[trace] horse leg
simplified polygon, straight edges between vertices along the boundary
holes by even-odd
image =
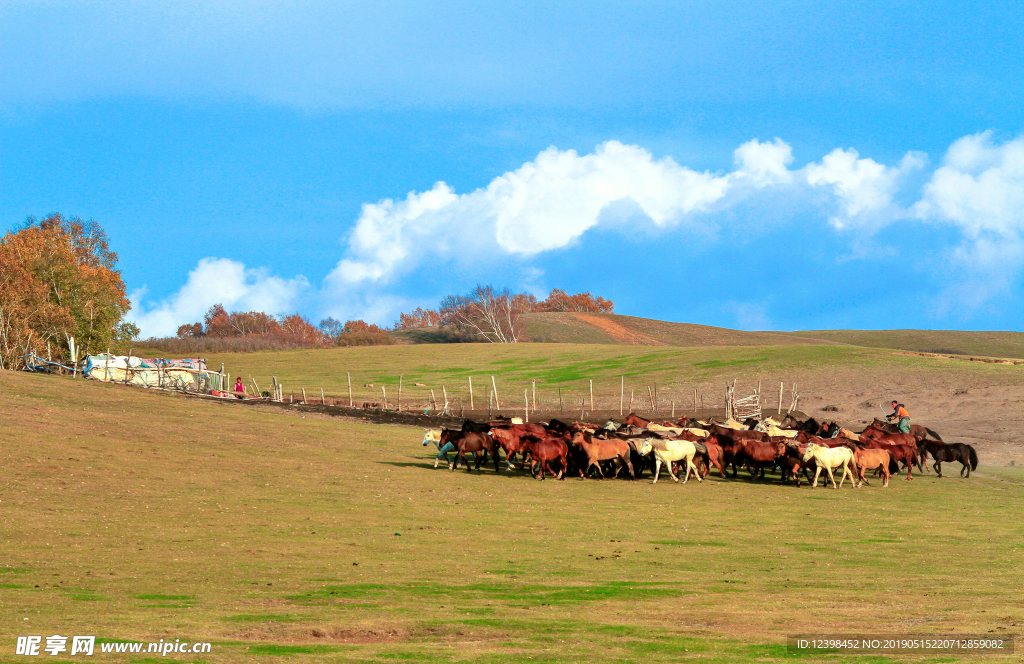
[[[936,458],[933,467],[936,472],[938,478],[942,478],[941,467],[941,462],[940,460]]]
[[[678,476],[676,474],[673,467],[674,462],[670,461],[667,465],[667,468],[673,480],[677,483],[679,482]]]
[[[843,471],[843,475],[842,477],[838,488],[841,488],[844,483],[847,476],[848,466],[848,462],[844,463],[842,467]],[[834,484],[834,480],[833,478],[833,482]]]
[[[811,486],[812,489],[817,487],[817,483],[819,476],[821,472],[821,466],[817,465],[813,480],[812,487]]]
[[[910,459],[907,462],[907,475],[906,480],[908,481],[912,479],[912,470],[913,464]]]
[[[832,482],[834,490],[836,487],[837,489],[835,481],[832,468],[830,466],[826,465],[826,470],[829,477]],[[827,481],[825,485],[827,488]]]
[[[890,474],[888,468],[885,464],[882,464],[883,470],[883,487],[887,487],[890,478]]]
[[[624,461],[626,466],[628,469],[632,479],[636,479],[636,475],[635,475],[633,467],[628,455],[624,456],[620,455],[620,459]]]
[[[696,467],[692,462],[691,458],[687,458],[688,469],[687,474],[688,479],[690,469],[694,470],[694,475],[698,481],[698,482],[702,482],[702,478],[699,473]]]
[[[654,478],[651,484],[656,484],[659,478],[661,465],[662,463],[660,458],[656,457],[655,460],[655,467]]]

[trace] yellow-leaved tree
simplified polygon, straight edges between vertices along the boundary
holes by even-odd
[[[130,308],[125,286],[117,267],[117,255],[110,250],[107,236],[96,222],[55,214],[41,220],[30,218],[18,231],[8,232],[0,241],[0,362],[4,368],[15,369],[22,365],[22,356],[30,353],[45,354],[48,341],[54,358],[68,359],[68,337],[75,337],[78,349],[94,352],[104,351],[114,343],[128,341],[138,335],[138,327],[121,321]]]

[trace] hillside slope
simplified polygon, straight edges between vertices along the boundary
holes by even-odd
[[[914,330],[818,330],[787,332],[747,331],[686,323],[679,323],[612,314],[576,313],[533,313],[524,315],[525,340],[529,342],[694,347],[727,346],[819,345],[847,345],[931,353],[1024,359],[1024,332],[1000,331]],[[454,341],[456,337],[434,327],[394,332],[397,341],[404,344],[443,343]]]
[[[657,345],[690,347],[707,346],[751,346],[805,344],[828,344],[837,342],[802,337],[774,332],[753,332],[686,323],[678,323],[613,314],[577,313],[536,313],[523,316],[527,335],[531,341],[554,343],[597,343],[639,345]]]
[[[834,330],[802,331],[782,334],[802,339],[880,348],[888,348],[920,352],[962,355],[978,355],[991,357],[1024,358],[1024,332],[996,331],[918,330],[903,329],[899,330]]]

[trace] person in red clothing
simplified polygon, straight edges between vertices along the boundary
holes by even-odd
[[[238,399],[244,399],[245,395],[245,387],[241,377],[237,377],[233,392]]]

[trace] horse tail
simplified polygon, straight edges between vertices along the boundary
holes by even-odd
[[[944,442],[940,435],[936,432],[932,430],[929,428],[925,427],[926,432],[930,435],[935,439],[941,442]]]
[[[977,455],[975,450],[972,445],[967,445],[969,455],[971,470],[973,471],[977,469],[978,464],[978,460]]]

